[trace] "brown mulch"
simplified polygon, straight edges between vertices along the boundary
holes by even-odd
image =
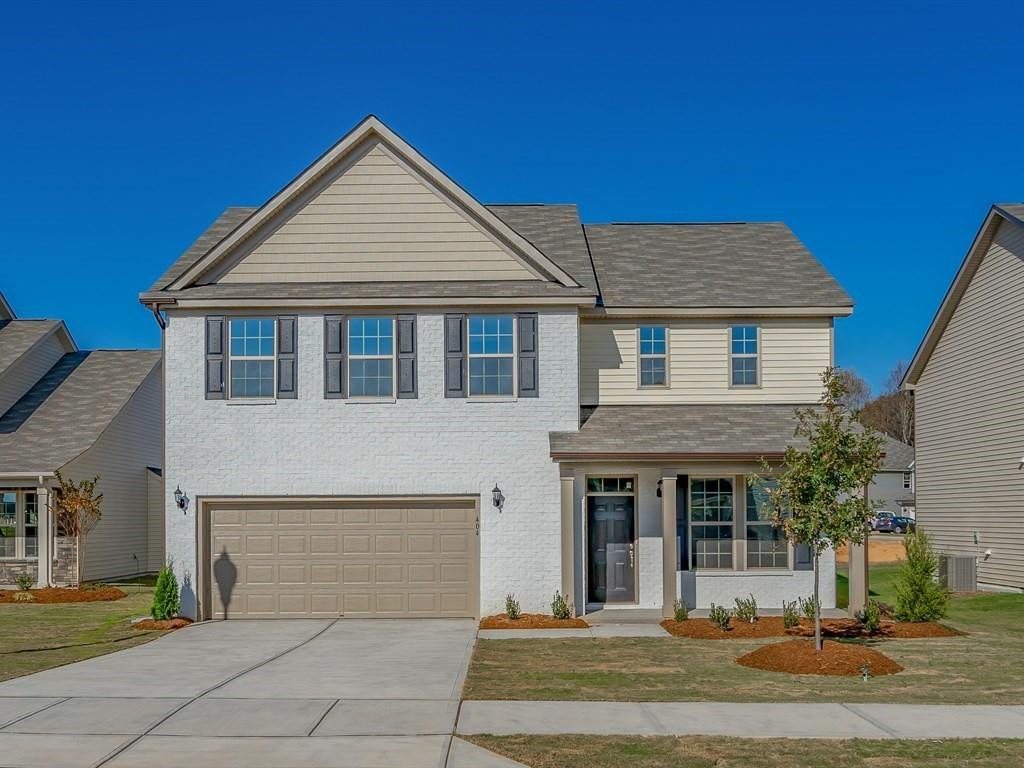
[[[94,589],[77,589],[56,587],[28,590],[33,595],[34,600],[22,604],[30,605],[35,604],[73,603],[82,602],[105,601],[118,600],[125,597],[127,593],[116,587],[108,586]],[[0,603],[18,602],[13,598],[17,590],[0,590]]]
[[[550,615],[522,613],[517,620],[510,620],[505,613],[483,618],[479,625],[480,629],[558,629],[589,628],[587,622],[580,618],[562,619],[557,619]]]
[[[807,640],[797,639],[763,646],[737,659],[738,664],[752,668],[785,673],[839,676],[861,676],[863,665],[867,665],[869,674],[874,677],[902,672],[903,668],[890,658],[864,645],[831,641],[825,641],[821,653],[815,650],[813,642]]]
[[[190,619],[180,617],[169,620],[162,620],[146,619],[132,624],[132,628],[136,630],[160,630],[162,631],[179,629],[193,623]]]
[[[814,629],[812,621],[802,620],[800,626],[786,629],[782,617],[770,616],[760,618],[754,623],[732,620],[728,631],[722,631],[708,619],[694,618],[679,622],[668,620],[661,622],[661,626],[673,636],[698,639],[760,638],[793,636],[813,637]],[[915,638],[950,637],[960,635],[957,631],[936,623],[905,623],[890,621],[882,621],[879,631],[867,634],[859,622],[853,619],[827,619],[822,622],[822,632],[825,637],[860,638],[865,637],[910,639]]]

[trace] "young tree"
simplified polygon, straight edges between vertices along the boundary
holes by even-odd
[[[65,478],[58,469],[55,473],[58,485],[50,492],[50,504],[58,529],[63,535],[75,539],[77,545],[75,574],[76,582],[80,583],[81,579],[86,537],[100,520],[102,515],[101,504],[104,494],[96,494],[95,489],[99,476],[76,483],[72,478]]]
[[[781,527],[792,544],[809,546],[813,560],[815,644],[818,651],[822,650],[819,586],[820,574],[820,555],[827,549],[850,543],[862,543],[866,535],[866,524],[873,508],[863,492],[881,466],[882,441],[880,436],[856,423],[847,408],[843,406],[844,384],[834,368],[829,368],[822,373],[823,393],[818,407],[795,410],[797,425],[793,435],[806,441],[806,449],[788,446],[785,453],[783,471],[778,477],[776,489],[768,489],[775,524]]]
[[[895,615],[901,621],[916,622],[933,621],[945,615],[949,598],[949,592],[935,580],[938,567],[938,561],[924,532],[916,531],[905,536],[904,543],[907,557],[903,562],[896,583],[897,601]]]

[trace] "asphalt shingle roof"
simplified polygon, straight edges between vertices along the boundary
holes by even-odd
[[[590,289],[596,295],[596,282],[584,231],[576,205],[570,204],[559,205],[551,204],[522,204],[518,205],[490,205],[486,207],[568,273],[582,286]]]
[[[995,206],[1004,211],[1009,215],[1024,223],[1024,204],[999,204]]]
[[[90,447],[127,402],[160,360],[159,350],[103,350],[68,353],[0,418],[0,472],[47,472],[58,469]]]
[[[60,326],[60,320],[20,320],[16,319],[0,324],[0,374],[4,371],[27,351],[46,336]]]
[[[883,433],[882,436],[884,441],[883,448],[885,455],[883,462],[883,469],[893,471],[909,471],[911,465],[915,459],[915,448]]]
[[[228,234],[232,231],[255,211],[255,207],[236,207],[228,207],[197,239],[163,274],[151,287],[149,291],[160,291],[180,276]]]

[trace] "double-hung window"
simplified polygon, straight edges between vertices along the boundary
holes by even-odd
[[[907,490],[912,489],[912,472],[903,472],[903,488]]]
[[[512,316],[483,315],[469,317],[468,334],[469,396],[511,397],[515,394],[514,321]]]
[[[745,534],[747,551],[746,564],[748,568],[787,568],[789,564],[788,545],[782,529],[773,524],[774,511],[770,500],[770,491],[778,488],[778,482],[773,479],[763,479],[747,478],[746,491],[746,530]]]
[[[18,493],[13,491],[0,492],[0,557],[13,558],[17,556],[17,523]]]
[[[229,323],[230,387],[229,397],[233,399],[250,398],[273,398],[275,394],[275,320],[271,318],[230,318]]]
[[[733,514],[734,506],[732,478],[693,478],[690,483],[690,519],[691,567],[695,569],[729,569],[733,567]]]
[[[348,323],[348,341],[349,359],[348,363],[349,393],[350,397],[389,398],[394,396],[394,319],[390,317],[352,317]]]
[[[638,330],[639,336],[639,387],[667,387],[667,326],[641,325]]]
[[[730,327],[730,382],[733,387],[751,387],[759,385],[759,330],[757,325],[736,325]]]
[[[38,558],[38,504],[36,491],[20,491],[12,490],[0,492],[0,558]]]

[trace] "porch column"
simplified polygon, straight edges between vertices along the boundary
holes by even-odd
[[[51,531],[48,492],[48,488],[44,487],[35,488],[36,495],[37,513],[37,588],[44,588],[50,586],[52,563],[52,554],[50,550]]]
[[[869,594],[868,574],[869,562],[869,534],[867,534],[863,544],[858,545],[852,544],[848,545],[848,588],[849,592],[848,611],[851,617],[866,607]],[[868,489],[864,488],[864,497],[868,498]]]
[[[677,598],[676,586],[677,587],[676,496],[677,472],[663,470],[661,479],[663,566],[663,617],[670,618],[674,616],[674,605]]]
[[[561,535],[561,590],[567,602],[571,605],[574,617],[584,613],[576,603],[575,595],[574,538],[574,474],[563,474],[560,479]]]

